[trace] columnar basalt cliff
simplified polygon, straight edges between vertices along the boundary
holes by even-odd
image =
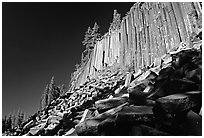
[[[76,136],[79,135],[103,135],[108,136],[113,135],[158,136],[164,136],[168,135],[177,136],[185,135],[187,136],[202,135],[202,3],[196,2],[178,3],[168,2],[164,3],[158,2],[138,2],[133,5],[128,13],[122,20],[119,30],[113,31],[110,30],[96,43],[89,59],[84,65],[75,72],[70,84],[70,88],[64,94],[57,97],[41,110],[32,116],[19,127],[15,131],[14,135],[42,135]]]
[[[74,87],[78,87],[87,81],[87,77],[94,78],[97,74],[98,71],[103,69],[107,66],[112,66],[117,63],[119,67],[128,69],[126,68],[132,67],[135,72],[140,68],[151,65],[155,60],[157,58],[161,57],[165,54],[169,52],[173,48],[177,48],[180,44],[182,42],[190,46],[190,37],[193,33],[197,33],[200,31],[202,22],[198,23],[196,22],[197,18],[202,18],[202,8],[200,2],[138,2],[140,3],[135,3],[127,14],[122,20],[120,30],[113,32],[109,32],[105,34],[102,38],[102,40],[98,41],[96,45],[89,61],[83,69],[79,73],[75,78],[76,82],[73,83]],[[95,67],[97,70],[96,72]]]

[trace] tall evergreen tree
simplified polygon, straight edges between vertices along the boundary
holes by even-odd
[[[49,85],[49,91],[50,97],[50,101],[57,99],[60,95],[59,91],[55,85],[54,76],[51,78],[51,81]]]
[[[113,16],[113,20],[111,24],[110,23],[110,28],[108,28],[112,31],[119,30],[120,29],[121,19],[121,14],[118,13],[117,10],[114,10]]]
[[[7,117],[5,116],[2,120],[2,133],[6,131],[7,127]]]
[[[94,26],[93,26],[91,35],[92,37],[92,42],[91,40],[92,44],[91,46],[93,46],[90,48],[93,48],[96,43],[97,40],[100,39],[100,35],[101,37],[99,29],[99,25],[95,22]]]
[[[84,63],[85,63],[89,60],[90,56],[91,53],[97,40],[100,39],[101,35],[100,36],[99,26],[96,22],[95,23],[92,29],[89,26],[85,34],[84,41],[83,39],[82,43],[85,47],[86,45],[86,49],[83,51],[81,60],[81,64],[84,65]]]
[[[10,130],[11,132],[12,128],[12,116],[11,113],[6,121],[6,130]]]
[[[18,112],[17,121],[17,125],[20,126],[21,126],[24,120],[24,113],[21,111]]]
[[[12,117],[12,125],[13,127],[17,126],[17,118],[16,114],[13,114]]]
[[[92,32],[91,27],[88,27],[87,31],[85,32],[85,36],[83,41],[82,42],[83,45],[87,47],[88,46],[91,44],[91,37],[92,39],[91,34]]]
[[[46,85],[45,91],[44,89],[42,96],[41,97],[40,104],[40,108],[41,110],[52,102],[52,100],[54,100],[58,98],[62,93],[62,92],[64,89],[63,87],[62,90],[60,86],[56,86],[55,84],[54,75],[51,79],[50,83]]]
[[[65,85],[63,84],[59,87],[60,89],[60,95],[65,95],[66,90],[65,89]]]
[[[49,85],[46,85],[46,87],[44,91],[43,92],[42,97],[41,95],[40,108],[42,109],[47,106],[50,102],[49,95]]]

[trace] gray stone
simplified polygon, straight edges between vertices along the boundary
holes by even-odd
[[[187,93],[183,93],[175,94],[163,97],[160,98],[156,100],[156,108],[162,109],[167,112],[172,113],[180,112],[191,109],[192,108],[200,104],[201,104],[201,100],[199,100],[199,94],[201,93],[193,92],[189,92]]]
[[[76,125],[75,127],[77,135],[98,135],[98,126],[100,123],[100,121],[92,119],[84,121],[83,122]]]
[[[195,113],[196,112],[190,111],[189,111],[186,118],[187,118],[187,122],[188,130],[190,131],[191,135],[202,136],[202,117]]]
[[[44,123],[40,124],[37,126],[31,128],[29,132],[30,134],[35,135],[43,129],[44,129],[44,128],[46,124],[47,123]]]
[[[70,130],[66,132],[64,136],[77,136],[75,128],[71,128]]]
[[[95,105],[97,109],[99,112],[113,108],[118,106],[126,102],[128,99],[124,97],[118,97],[109,99],[102,100],[98,100],[100,101],[95,102]]]
[[[124,107],[119,113],[118,111],[117,121],[124,121],[128,122],[135,121],[147,122],[155,120],[154,119],[154,115],[152,109],[154,107],[150,106],[128,106]]]

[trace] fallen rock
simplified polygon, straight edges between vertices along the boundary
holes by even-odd
[[[82,121],[84,122],[80,123],[75,127],[77,135],[99,135],[98,130],[98,126],[100,122],[100,121],[92,119],[88,119],[90,120]]]
[[[186,118],[187,118],[187,122],[188,130],[191,135],[202,136],[202,117],[200,116],[194,112],[193,111],[189,111]]]
[[[132,76],[132,73],[130,72],[128,72],[126,78],[125,82],[124,87],[128,87],[130,84]]]
[[[62,125],[60,123],[58,124],[52,124],[48,125],[47,129],[46,127],[45,130],[45,135],[52,136],[56,135],[59,130],[60,129]]]
[[[39,124],[39,125],[34,127],[30,129],[29,133],[33,135],[37,135],[37,134],[41,132],[39,131],[42,131],[46,125],[46,123],[41,123],[43,124]]]
[[[72,128],[67,132],[62,136],[78,136],[76,132],[75,128]]]
[[[88,109],[85,109],[85,110],[79,123],[80,123],[91,117],[92,112]]]
[[[192,94],[188,93],[183,94],[185,93],[178,93],[180,94],[175,94],[163,97],[156,100],[156,108],[158,108],[170,113],[182,112],[183,111],[188,110],[198,105],[199,103],[200,105],[201,100],[197,99],[198,97],[199,99],[199,94],[202,94],[200,93],[198,94],[197,92],[196,94],[190,93]]]
[[[146,99],[146,98],[148,95],[148,93],[145,93],[138,88],[139,87],[135,87],[133,88],[129,88],[128,90],[130,103],[132,103],[136,105],[143,105],[145,103]]]
[[[48,120],[48,124],[52,124],[57,123],[57,125],[60,121],[61,119],[62,121],[62,117],[56,116],[49,116]]]
[[[75,128],[76,130],[77,135],[99,135],[98,128],[99,124],[104,120],[113,115],[114,115],[121,110],[125,106],[129,104],[127,103],[125,103],[119,106],[109,110],[101,114],[97,115],[97,116],[84,121],[81,123],[77,124]]]
[[[128,106],[124,107],[120,112],[119,111],[117,117],[117,121],[134,122],[137,121],[141,122],[145,122],[154,121],[154,115],[152,109],[154,108],[151,106]]]
[[[128,99],[124,97],[118,97],[114,98],[101,100],[95,102],[95,106],[99,112],[102,112],[107,110],[118,106],[126,102],[127,102]]]

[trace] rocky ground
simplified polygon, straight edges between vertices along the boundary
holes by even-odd
[[[144,68],[136,72],[130,71],[125,71],[121,69],[114,69],[108,68],[100,72],[98,77],[87,82],[83,85],[73,91],[67,93],[54,101],[44,109],[35,114],[22,124],[22,128],[17,128],[16,131],[13,135],[23,135],[30,136],[34,135],[65,136],[90,135],[101,135],[105,136],[118,135],[126,135],[149,136],[162,135],[166,136],[185,135],[202,135],[202,115],[201,111],[202,107],[202,54],[201,50],[202,42],[199,38],[192,43],[192,48],[189,48],[182,42],[178,49],[171,50],[169,53],[158,59],[149,67]]]

